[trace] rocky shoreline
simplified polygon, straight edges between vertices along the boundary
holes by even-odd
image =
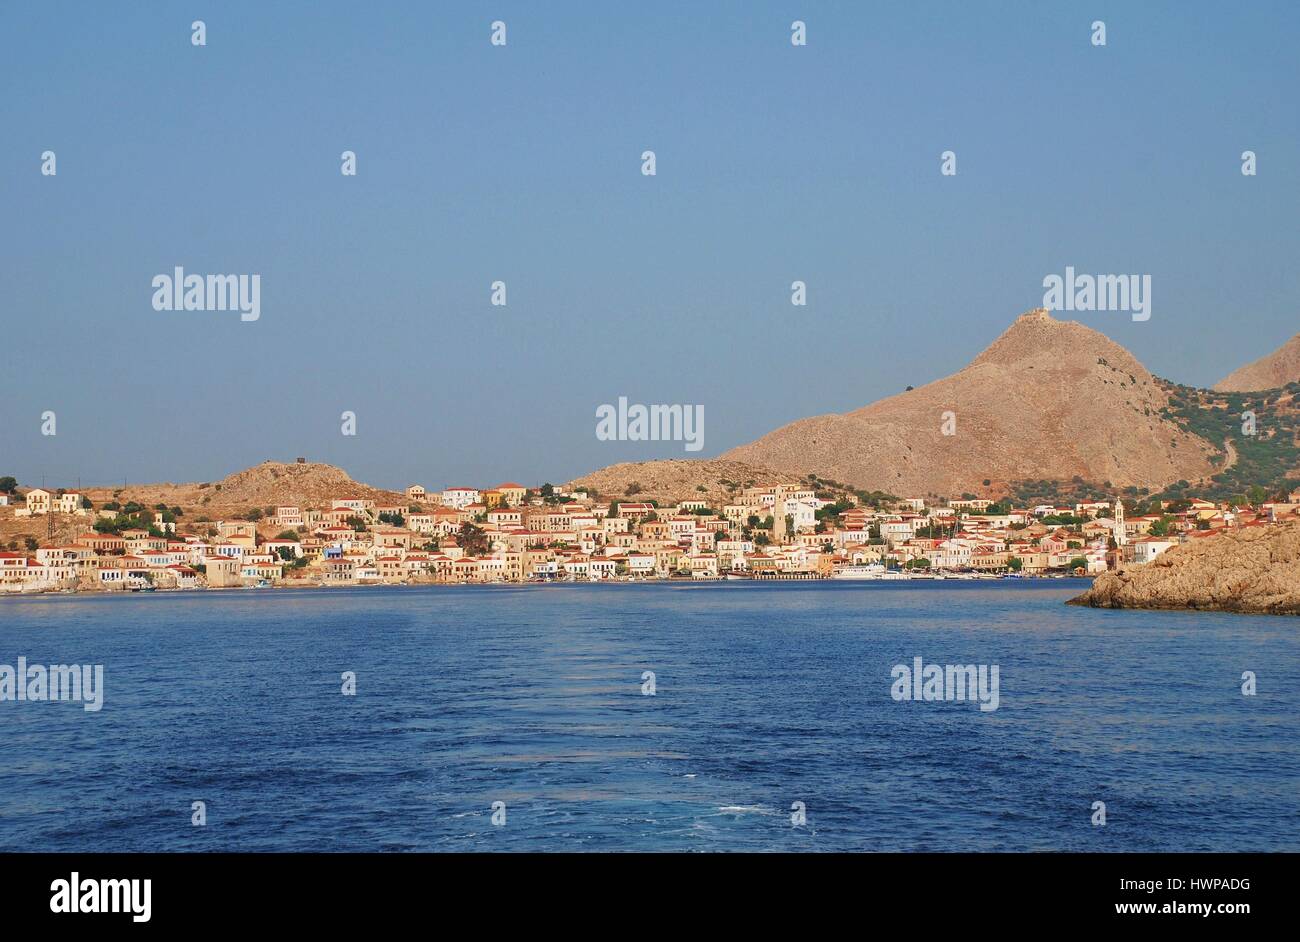
[[[1103,608],[1200,610],[1260,614],[1300,615],[1300,525],[1289,524],[1282,526],[1254,526],[1195,537],[1147,564],[1100,575],[1089,590],[1066,604]]]

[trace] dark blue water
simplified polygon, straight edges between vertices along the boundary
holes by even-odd
[[[1286,618],[1086,610],[1063,606],[1081,582],[755,584],[382,588],[0,599],[0,663],[104,663],[105,707],[92,715],[73,703],[0,703],[0,850],[1040,850],[1300,850],[1300,620]],[[1001,707],[982,713],[973,702],[901,703],[890,699],[891,667],[919,656],[936,663],[998,664]],[[1258,696],[1241,695],[1242,671],[1258,673]],[[357,696],[340,694],[344,670],[357,672]],[[191,826],[194,800],[207,803],[207,826]],[[1090,824],[1091,804],[1106,802],[1107,825]],[[657,695],[642,695],[642,671],[656,672]],[[791,826],[791,803],[804,802],[808,824]],[[505,802],[505,826],[492,825],[491,805]]]

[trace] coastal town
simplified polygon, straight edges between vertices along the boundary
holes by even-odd
[[[653,500],[603,499],[580,487],[530,487],[510,482],[491,487],[406,488],[403,501],[387,503],[343,493],[315,507],[284,505],[253,509],[235,519],[208,520],[183,507],[105,501],[99,506],[74,490],[21,489],[8,477],[0,495],[0,520],[73,520],[81,534],[70,540],[44,541],[32,535],[0,547],[0,593],[172,590],[375,585],[698,580],[934,579],[1087,576],[1144,565],[1180,544],[1246,528],[1270,527],[1300,520],[1300,489],[1277,500],[1242,505],[1191,498],[1154,502],[1133,514],[1120,499],[1021,507],[968,495],[935,501],[919,498],[869,500],[800,483],[738,488],[727,503],[685,499],[666,507]]]

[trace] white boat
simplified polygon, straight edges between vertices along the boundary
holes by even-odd
[[[833,572],[831,578],[839,580],[852,580],[875,579],[883,578],[886,571],[884,566],[876,564],[868,564],[864,565],[853,565],[841,567]]]
[[[888,570],[881,564],[866,564],[845,566],[832,573],[831,579],[850,580],[905,580],[911,577],[905,572]]]

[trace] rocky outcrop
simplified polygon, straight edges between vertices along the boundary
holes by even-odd
[[[1277,526],[1254,526],[1197,537],[1172,549],[1150,563],[1099,576],[1089,590],[1068,604],[1112,608],[1184,609],[1249,613],[1300,615],[1300,523]]]

